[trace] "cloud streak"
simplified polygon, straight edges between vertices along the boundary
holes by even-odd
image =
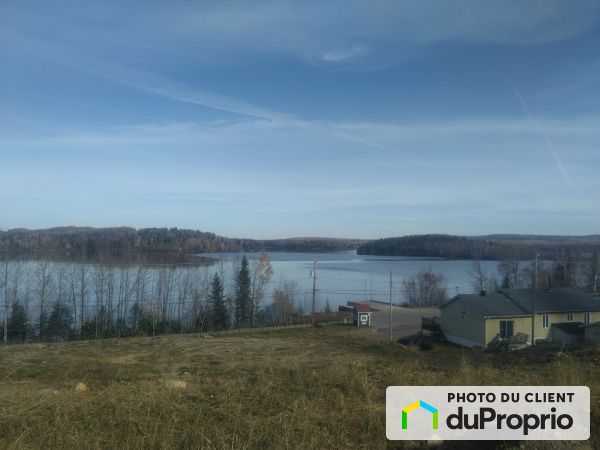
[[[211,108],[251,117],[277,121],[292,120],[293,116],[261,107],[235,98],[174,81],[156,74],[126,66],[102,61],[94,61],[92,73],[130,87],[172,100]]]
[[[559,157],[553,144],[548,135],[538,121],[534,117],[524,98],[511,80],[510,85],[521,106],[528,120],[531,124],[534,131],[543,139],[546,148],[558,170],[563,180],[568,186],[572,186],[572,180]]]

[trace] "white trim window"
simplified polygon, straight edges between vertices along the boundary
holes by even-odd
[[[567,321],[573,321],[573,313],[567,313]]]
[[[584,315],[584,324],[586,324],[586,325],[591,323],[591,313],[589,312],[585,312]]]
[[[549,328],[549,318],[548,314],[543,314],[542,317],[542,327],[545,328]]]

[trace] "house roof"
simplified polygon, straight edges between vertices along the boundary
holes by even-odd
[[[509,299],[504,294],[498,293],[492,293],[484,295],[476,294],[460,294],[454,297],[442,306],[442,308],[454,301],[459,299],[476,312],[485,317],[525,316],[529,314]]]
[[[581,322],[565,322],[561,323],[553,323],[551,326],[559,329],[569,334],[581,334],[585,331],[583,330],[584,324]]]
[[[554,288],[550,290],[546,289],[536,289],[535,294],[535,302],[534,307],[536,313],[567,312],[583,312],[600,311],[600,300],[589,295],[580,290],[572,288]],[[501,292],[506,294],[513,302],[526,311],[531,315],[532,289],[506,289]]]
[[[355,312],[371,312],[374,310],[369,306],[371,305],[363,304],[355,304],[354,309]]]
[[[459,298],[468,306],[483,317],[510,317],[531,315],[532,290],[528,289],[505,289],[499,292],[484,295],[476,294],[460,294],[454,297],[444,304],[442,308]],[[600,311],[600,299],[591,296],[577,289],[569,288],[556,288],[551,290],[537,289],[535,293],[535,313],[566,312],[585,312]]]

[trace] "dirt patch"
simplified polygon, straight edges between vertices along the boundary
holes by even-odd
[[[133,354],[127,354],[125,355],[121,355],[107,358],[107,361],[113,364],[133,364],[137,362],[139,355]]]

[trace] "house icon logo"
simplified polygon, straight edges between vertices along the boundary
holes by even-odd
[[[428,411],[432,414],[432,429],[438,429],[438,409],[421,400],[420,400],[402,409],[402,429],[404,430],[408,428],[407,420],[408,416],[408,413],[419,407],[420,407]]]

